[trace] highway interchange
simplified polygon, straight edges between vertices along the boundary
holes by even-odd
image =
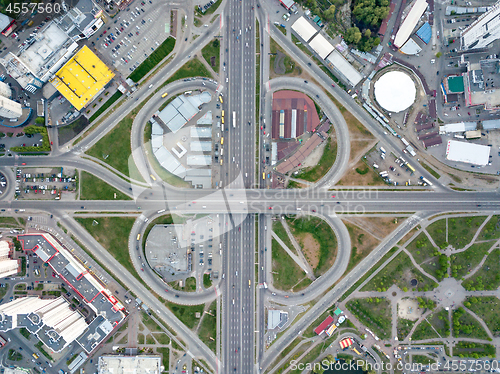
[[[268,367],[284,348],[421,220],[437,212],[456,211],[500,211],[500,200],[497,192],[456,192],[442,186],[418,164],[414,165],[418,172],[435,182],[433,191],[398,191],[363,188],[329,192],[346,170],[349,154],[349,134],[341,113],[330,101],[324,90],[329,92],[395,154],[400,155],[397,139],[386,135],[381,127],[339,87],[332,87],[330,78],[307,56],[291,43],[267,21],[272,5],[255,1],[226,1],[221,4],[221,22],[213,22],[200,37],[189,43],[179,37],[173,60],[147,82],[154,88],[143,85],[127,101],[122,110],[115,111],[73,148],[56,148],[50,156],[32,157],[18,156],[1,159],[0,170],[7,176],[9,184],[0,201],[0,207],[13,214],[16,209],[52,214],[88,248],[92,248],[95,257],[116,275],[163,320],[176,330],[187,345],[190,356],[202,357],[217,373],[257,373]],[[123,175],[84,153],[111,130],[120,120],[145,99],[192,56],[219,34],[223,35],[221,46],[221,69],[219,81],[204,86],[201,80],[172,82],[165,89],[171,93],[202,87],[224,95],[228,122],[224,135],[227,149],[221,175],[223,189],[211,190],[179,189],[163,183],[148,164],[143,145],[144,124],[159,105],[162,91],[158,91],[143,107],[134,121],[131,134],[132,158],[146,183],[138,182],[136,178]],[[128,273],[99,243],[72,218],[73,212],[82,212],[87,212],[143,212],[129,235],[129,249],[134,267],[141,268],[136,249],[136,235],[145,229],[144,217],[155,218],[161,208],[181,214],[202,213],[220,214],[221,225],[230,228],[223,233],[223,280],[212,289],[201,293],[180,293],[177,299],[148,267],[142,276],[156,294],[167,300],[182,304],[196,304],[209,302],[221,296],[221,335],[222,348],[219,355],[210,351],[193,332],[186,327],[149,291],[135,277],[119,275]],[[334,125],[338,141],[337,161],[327,175],[313,187],[305,190],[272,190],[258,177],[262,171],[262,147],[256,155],[256,137],[262,142],[262,134],[256,127],[255,96],[261,94],[261,114],[270,125],[272,92],[283,88],[299,90],[315,97]],[[296,209],[325,218],[336,234],[339,248],[335,263],[326,276],[320,277],[302,295],[256,288],[256,284],[269,280],[272,254],[262,248],[270,248],[271,215],[298,213]],[[47,166],[73,167],[94,174],[135,200],[129,201],[32,201],[12,200],[15,182],[15,168],[24,164],[28,167]],[[375,249],[346,277],[330,290],[326,292],[344,273],[350,257],[350,241],[348,233],[338,214],[396,212],[414,213]],[[266,351],[264,338],[265,328],[264,303],[270,299],[284,305],[301,304],[318,298],[316,303]],[[274,38],[290,56],[309,72],[315,81],[306,83],[300,79],[280,78],[269,80],[269,37]],[[188,17],[186,35],[191,31],[193,5],[189,1],[179,6],[185,7]],[[259,18],[260,56],[256,56],[255,17]],[[261,93],[256,92],[256,67],[260,64]],[[232,111],[236,112],[236,127],[232,125]],[[156,181],[149,176],[156,175]],[[258,270],[256,274],[256,253]]]

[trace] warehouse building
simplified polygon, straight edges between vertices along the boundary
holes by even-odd
[[[484,166],[488,164],[489,160],[490,153],[491,147],[482,145],[465,142],[461,142],[453,140],[449,140],[447,145],[446,154],[446,160],[468,163],[475,165]]]
[[[133,356],[111,355],[108,355],[99,357],[98,366],[98,374],[126,374],[130,373],[139,374],[161,374],[163,370],[168,369],[163,367],[161,364],[161,356]]]
[[[317,30],[305,17],[301,16],[294,23],[291,27],[294,32],[303,40],[308,43],[317,32]]]
[[[98,96],[102,93],[107,85],[115,75],[87,46],[83,46],[55,75],[50,81],[55,88],[79,111],[87,106]]]
[[[5,278],[17,274],[20,270],[19,261],[10,259],[11,253],[11,249],[9,243],[6,241],[0,241],[0,278]]]
[[[327,66],[330,67],[339,78],[352,86],[356,86],[363,78],[360,72],[359,72],[345,59],[343,55],[336,50],[333,51],[326,59]]]
[[[424,0],[416,0],[408,14],[401,25],[395,37],[394,42],[394,46],[398,48],[402,47],[407,41],[413,31],[417,25],[419,20],[424,13],[428,6],[427,2]]]
[[[323,35],[319,34],[317,34],[309,43],[310,47],[324,60],[334,49],[333,45],[330,43],[328,41]]]

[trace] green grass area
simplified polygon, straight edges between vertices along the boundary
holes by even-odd
[[[453,330],[453,337],[462,337],[474,339],[489,339],[488,334],[481,325],[472,315],[467,312],[461,307],[460,307],[452,312]]]
[[[98,158],[125,175],[137,179],[142,180],[139,171],[132,158],[131,151],[130,135],[132,126],[136,113],[134,114],[130,114],[124,118],[109,132],[92,147],[87,152],[88,155]],[[138,107],[133,112],[141,110]]]
[[[316,217],[305,217],[301,218],[286,218],[291,231],[298,241],[302,248],[304,248],[303,240],[305,235],[310,234],[320,244],[318,265],[313,269],[315,276],[319,276],[325,273],[334,263],[337,253],[337,242],[335,234],[326,221]],[[304,253],[305,256],[309,261],[307,253]]]
[[[58,136],[58,142],[60,146],[66,143],[82,132],[86,128],[89,123],[89,121],[85,116],[81,115],[80,117],[68,125],[57,128]]]
[[[190,277],[181,282],[183,283],[182,287],[181,288],[180,281],[173,281],[168,283],[173,289],[186,292],[195,292],[196,290],[196,278],[194,277]]]
[[[496,352],[495,346],[491,344],[485,344],[469,342],[459,341],[455,346],[453,350],[454,356],[472,358],[479,358],[486,357],[495,358]]]
[[[5,225],[13,225],[17,226],[19,225],[15,218],[13,217],[0,217],[0,224]]]
[[[141,313],[142,317],[142,322],[150,332],[162,332],[163,330],[147,313],[143,312]]]
[[[187,62],[172,75],[162,86],[162,87],[172,82],[182,79],[192,77],[202,77],[213,78],[212,74],[208,70],[202,62],[196,59],[194,59]]]
[[[203,57],[212,68],[215,72],[218,72],[220,68],[220,40],[218,39],[213,39],[212,41],[205,46],[202,50],[202,55]],[[211,60],[212,56],[214,59],[214,63],[212,66]]]
[[[451,255],[451,262],[452,276],[457,279],[461,279],[465,275],[475,268],[479,264],[490,248],[494,244],[489,242],[482,243],[476,243],[469,247],[466,251],[458,253]]]
[[[280,290],[291,290],[306,274],[294,261],[278,243],[274,238],[272,242],[273,285]]]
[[[397,335],[399,340],[401,341],[405,339],[408,336],[416,321],[414,321],[402,318],[398,318],[397,323]]]
[[[313,55],[313,53],[309,50],[305,44],[303,44],[292,32],[292,42],[300,48],[303,52],[312,57]]]
[[[162,355],[162,365],[164,366],[165,370],[164,372],[169,372],[169,348],[162,347],[160,348],[156,348],[156,352]]]
[[[460,217],[448,218],[448,241],[450,245],[457,249],[462,248],[470,243],[478,229],[484,221],[486,217],[484,216],[472,216],[468,217]]]
[[[110,185],[99,178],[85,171],[81,171],[80,188],[81,193],[80,198],[82,200],[131,200],[131,198],[125,194]]]
[[[438,248],[434,247],[424,232],[421,232],[407,247],[407,248],[417,263],[421,265],[424,270],[429,274],[439,279],[444,277],[447,266],[445,266],[445,258],[441,259]]]
[[[482,267],[471,277],[463,282],[464,289],[472,291],[491,290],[496,290],[500,285],[500,249],[497,248],[490,253],[484,263]]]
[[[425,319],[417,326],[412,335],[412,341],[416,341],[430,339],[439,338],[439,335],[432,329],[431,325],[428,321],[428,320]]]
[[[417,364],[428,365],[432,364],[436,362],[436,359],[425,355],[421,355],[413,354],[411,356],[411,361],[413,364]]]
[[[27,329],[23,327],[23,328],[20,329],[20,332],[22,336],[29,340],[30,340],[31,336],[31,334]]]
[[[216,339],[217,336],[216,331],[216,317],[217,313],[216,302],[215,300],[210,306],[207,312],[203,315],[199,330],[198,335],[203,342],[215,353],[217,344]]]
[[[185,324],[188,328],[193,329],[198,322],[198,318],[195,317],[196,312],[203,313],[204,308],[204,304],[196,305],[178,305],[167,301],[165,304],[174,314],[179,320]]]
[[[6,283],[5,286],[6,287],[1,287],[0,290],[0,299],[2,299],[6,294],[10,286],[10,285]]]
[[[426,230],[431,236],[435,243],[438,247],[443,249],[447,247],[448,244],[446,240],[446,218],[436,221],[427,227]]]
[[[119,91],[117,91],[89,118],[89,123],[91,123],[101,115],[107,109],[117,101],[123,94]]]
[[[496,239],[500,238],[500,221],[499,223],[500,216],[496,215],[497,216],[492,216],[490,220],[486,223],[479,235],[477,239],[478,240],[487,240]]]
[[[137,343],[140,344],[144,344],[145,340],[145,337],[143,333],[138,333],[137,336]]]
[[[169,37],[149,55],[150,56],[136,68],[129,77],[129,78],[135,82],[137,82],[142,78],[158,64],[174,49],[175,45],[175,38]]]
[[[496,337],[500,336],[500,315],[497,313],[500,309],[500,301],[497,297],[491,296],[482,296],[480,297],[468,297],[467,301],[465,306],[467,307],[484,321],[493,335]]]
[[[287,35],[287,31],[286,28],[284,28],[280,26],[274,25],[274,26],[286,36]]]
[[[13,349],[9,349],[8,353],[7,358],[12,361],[18,361],[22,360],[23,357],[21,353],[18,352]]]
[[[52,357],[45,349],[42,342],[40,340],[35,346],[44,356],[52,362],[54,361]]]
[[[154,338],[155,338],[158,343],[158,344],[167,345],[170,343],[170,337],[165,333],[153,333]]]
[[[156,342],[154,338],[149,334],[146,337],[146,344],[156,344]]]
[[[272,228],[274,232],[284,243],[293,253],[297,255],[297,252],[290,239],[281,221],[277,220],[273,222],[273,226]]]
[[[212,286],[212,282],[210,274],[204,274],[203,277],[203,284],[206,289],[210,288]]]
[[[270,51],[273,55],[270,56],[270,70],[276,74],[281,75],[285,75],[292,74],[297,67],[297,63],[283,50],[275,40],[271,38],[270,47]],[[286,71],[278,73],[275,68],[275,61],[278,56],[278,52],[284,55],[283,60],[283,64]],[[283,31],[279,26],[280,31]]]
[[[305,168],[306,169],[301,171],[294,177],[301,179],[311,182],[315,182],[319,180],[328,172],[335,162],[337,154],[337,144],[335,140],[330,137],[327,142],[324,148],[323,153],[320,160],[316,166]]]
[[[384,262],[388,260],[397,250],[398,249],[397,247],[393,247],[368,271],[347,291],[340,297],[339,302],[343,301],[344,300],[353,292],[370,276],[382,266]]]
[[[76,217],[75,219],[123,266],[133,275],[142,282],[141,278],[134,268],[129,255],[128,246],[128,240],[135,218],[121,217],[104,217],[86,218]]]
[[[389,300],[378,298],[368,298],[366,299],[354,299],[347,302],[346,306],[358,319],[362,323],[369,328],[381,339],[388,339],[391,335],[391,308]]]
[[[440,174],[438,173],[428,165],[425,162],[421,161],[420,160],[420,164],[432,175],[437,179],[439,179],[440,178]]]
[[[410,259],[406,253],[401,252],[384,268],[375,275],[362,289],[362,291],[385,291],[395,283],[403,292],[411,287],[410,282],[414,277],[418,282],[418,288],[427,291],[436,287],[437,284],[425,276],[413,266]]]

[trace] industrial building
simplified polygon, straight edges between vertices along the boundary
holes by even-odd
[[[500,91],[496,88],[500,86],[500,59],[496,58],[488,58],[477,61],[473,57],[468,60],[463,60],[467,68],[467,72],[462,74],[461,79],[461,87],[464,92],[465,105],[469,107],[478,106],[483,106],[485,110],[496,110],[500,109]]]
[[[288,312],[280,310],[269,309],[268,312],[268,329],[271,330],[276,328],[281,329],[285,326],[288,321]]]
[[[462,31],[460,36],[461,50],[467,50],[484,48],[496,40],[500,38],[500,2],[498,2],[488,10],[490,11],[483,14],[468,27]]]
[[[416,0],[400,27],[395,37],[394,42],[394,47],[401,48],[407,41],[414,29],[417,25],[419,20],[424,13],[428,6],[428,3],[424,0]]]
[[[444,125],[440,125],[439,128],[439,133],[441,134],[452,133],[461,132],[472,131],[476,130],[477,126],[477,123],[473,121],[466,121],[468,122],[449,123]]]
[[[488,164],[489,160],[490,153],[491,147],[472,143],[455,141],[456,140],[449,140],[447,145],[446,154],[446,160],[468,163],[475,165],[484,166]]]
[[[161,364],[162,363],[161,356],[133,356],[111,355],[99,357],[98,366],[98,374],[126,374],[130,373],[139,374],[161,374],[163,370],[168,369],[163,367]]]
[[[11,119],[18,118],[22,116],[22,108],[21,104],[7,98],[0,96],[0,116],[3,117]]]
[[[320,122],[313,100],[304,94],[296,91],[282,90],[273,93],[272,112],[272,139],[294,139],[299,137],[306,132],[310,132],[318,126]]]
[[[405,110],[413,104],[416,98],[416,87],[414,82],[408,74],[402,71],[393,70],[386,73],[379,77],[374,84],[374,96],[379,105],[384,109],[388,111],[397,113]]]
[[[75,7],[71,8],[66,14],[60,17],[55,20],[59,27],[64,30],[71,39],[75,41],[88,38],[94,34],[104,23],[102,18],[103,10],[95,5],[92,0],[80,0]]]
[[[50,81],[55,88],[79,111],[91,103],[104,89],[114,76],[114,74],[87,46],[83,46],[55,75]]]
[[[34,92],[45,84],[60,68],[67,61],[68,61],[78,46],[56,23],[51,22],[33,38],[28,41],[27,44],[20,49],[17,55],[10,52],[2,61],[9,75],[13,78],[20,84],[22,88],[30,92]]]
[[[20,270],[19,261],[10,259],[11,251],[10,244],[6,241],[0,241],[0,278],[4,278],[13,275],[17,274]]]
[[[334,49],[333,45],[330,43],[328,41],[323,35],[319,34],[317,34],[309,43],[309,45],[323,60],[327,58],[327,57]]]
[[[291,27],[294,32],[303,40],[308,43],[317,32],[317,30],[305,17],[301,16],[293,23]]]
[[[344,81],[348,83],[352,86],[356,86],[363,78],[362,74],[358,71],[346,60],[342,54],[335,49],[326,59],[327,66],[338,76]]]
[[[74,340],[84,349],[86,353],[90,353],[105,340],[112,331],[124,318],[124,307],[100,281],[83,266],[81,262],[74,258],[69,250],[62,246],[51,234],[27,234],[18,236],[25,251],[31,251],[46,264],[80,297],[88,316],[83,317],[80,313],[67,308],[65,298],[46,300],[31,297],[15,300],[16,304],[9,303],[0,306],[0,310],[5,316],[10,315],[10,319],[4,319],[0,327],[0,331],[5,331],[22,326],[35,333],[42,342],[54,352],[59,352]]]
[[[211,101],[211,94],[206,91],[200,94],[191,96],[180,95],[171,102],[161,111],[156,112],[153,118],[158,122],[163,124],[174,134],[178,131],[191,119],[199,112],[199,107],[203,104]]]

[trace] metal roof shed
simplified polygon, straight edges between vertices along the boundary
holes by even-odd
[[[314,35],[315,35],[317,31],[316,29],[305,17],[301,16],[297,21],[295,21],[291,27],[294,32],[301,38],[308,43]]]

